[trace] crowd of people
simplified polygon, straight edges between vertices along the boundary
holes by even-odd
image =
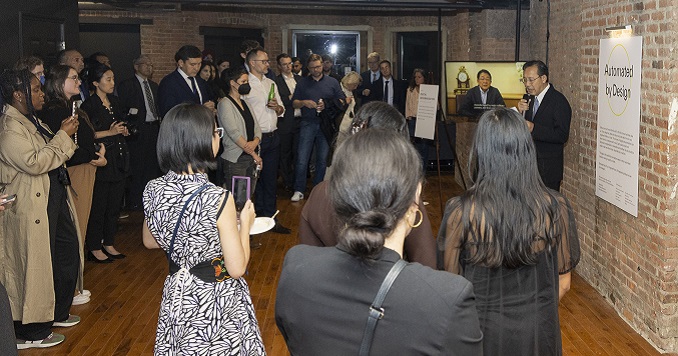
[[[165,281],[155,342],[155,354],[266,354],[245,276],[252,248],[250,233],[255,217],[276,218],[279,185],[297,202],[306,197],[309,176],[313,182],[300,217],[298,244],[287,253],[278,287],[275,312],[276,322],[292,354],[478,354],[555,355],[562,353],[557,304],[570,287],[570,273],[580,260],[576,227],[568,200],[558,192],[562,178],[562,148],[569,134],[570,104],[548,81],[548,67],[538,60],[525,63],[523,84],[532,98],[521,101],[516,110],[494,107],[481,113],[470,154],[469,172],[474,184],[459,197],[450,198],[436,239],[422,196],[429,142],[414,136],[420,86],[427,83],[427,71],[415,68],[408,83],[393,77],[392,63],[374,52],[367,56],[368,71],[336,73],[331,55],[309,54],[305,63],[283,52],[274,57],[278,75],[271,68],[269,52],[250,39],[241,45],[242,65],[233,65],[189,44],[175,53],[176,69],[155,83],[151,58],[142,54],[133,61],[134,76],[117,82],[110,58],[99,51],[86,59],[74,48],[59,52],[56,64],[48,68],[38,57],[23,58],[0,76],[2,111],[0,118],[1,249],[0,310],[11,312],[16,349],[51,347],[66,339],[51,329],[77,325],[81,318],[69,313],[71,306],[86,303],[93,297],[83,284],[84,260],[109,264],[127,257],[114,246],[117,229],[123,210],[144,210],[142,241],[147,248],[161,248],[167,255],[170,272]],[[487,70],[481,70],[468,98],[487,103],[503,102]],[[234,177],[248,177],[253,192],[245,204],[236,204],[232,185]],[[287,235],[292,231],[275,220],[272,232]],[[3,340],[10,324],[6,318],[1,321]]]

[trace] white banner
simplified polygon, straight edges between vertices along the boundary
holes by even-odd
[[[600,39],[598,110],[596,167],[596,195],[636,217],[638,210],[638,177],[641,77],[642,37],[635,37]]]
[[[414,136],[427,139],[434,139],[436,120],[436,114],[438,106],[439,85],[431,85],[421,84],[419,90],[420,90],[418,103],[417,116]]]

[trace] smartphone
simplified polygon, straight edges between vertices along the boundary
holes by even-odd
[[[246,202],[250,199],[251,189],[251,181],[250,177],[240,176],[232,176],[232,187],[231,191],[233,195],[236,208],[238,212],[242,210]]]
[[[3,199],[0,203],[0,205],[5,205],[12,202],[16,200],[16,194],[12,194],[14,195],[10,195]]]

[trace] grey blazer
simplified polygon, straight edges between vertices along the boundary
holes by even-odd
[[[217,109],[217,117],[219,125],[224,128],[225,133],[222,139],[223,152],[220,157],[234,164],[243,152],[242,148],[236,144],[240,137],[246,138],[247,135],[246,130],[245,121],[236,105],[228,98],[220,99]],[[262,133],[257,120],[254,120],[254,135],[261,140]],[[243,105],[247,104],[242,100]]]

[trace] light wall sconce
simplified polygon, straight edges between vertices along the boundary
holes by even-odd
[[[630,25],[624,25],[620,26],[616,26],[610,27],[605,28],[605,31],[612,37],[620,37],[625,35],[629,36],[633,33],[632,26]]]

